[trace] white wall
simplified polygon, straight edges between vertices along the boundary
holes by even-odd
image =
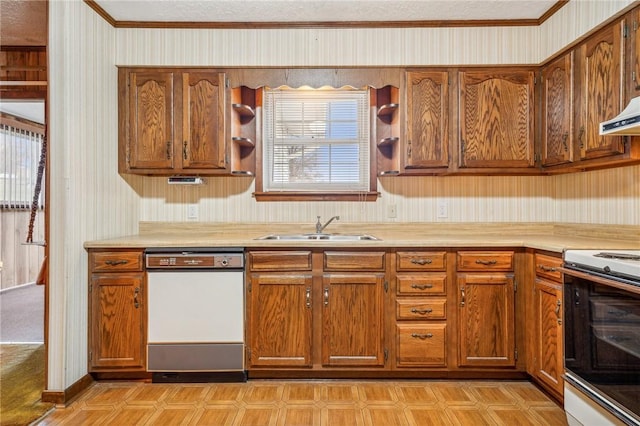
[[[87,256],[82,246],[84,241],[136,233],[139,220],[186,220],[185,203],[199,202],[202,221],[313,221],[314,216],[340,214],[352,221],[386,220],[386,206],[391,203],[398,205],[398,220],[433,222],[437,198],[449,199],[449,221],[577,221],[605,223],[640,224],[638,202],[638,167],[558,177],[473,178],[469,177],[382,179],[379,186],[384,196],[376,203],[256,203],[251,197],[253,181],[242,178],[215,178],[201,188],[169,188],[163,179],[131,176],[124,178],[117,174],[117,65],[214,65],[218,66],[347,65],[401,65],[537,63],[632,1],[593,1],[573,0],[561,10],[562,17],[542,27],[421,29],[177,30],[113,29],[81,0],[50,1],[50,189],[51,209],[48,391],[63,390],[86,374],[87,332]],[[540,37],[541,31],[554,33],[553,37]],[[620,209],[632,206],[632,213],[620,213]],[[615,196],[608,195],[608,188],[615,188]]]

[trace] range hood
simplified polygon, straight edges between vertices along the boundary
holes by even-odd
[[[629,103],[625,109],[616,117],[610,120],[600,123],[600,135],[640,135],[640,97],[634,97]]]

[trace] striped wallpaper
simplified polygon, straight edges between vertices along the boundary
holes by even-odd
[[[201,187],[169,187],[164,179],[117,175],[117,65],[316,66],[349,65],[410,65],[522,63],[538,63],[631,3],[626,1],[572,0],[542,27],[474,28],[209,30],[114,29],[80,0],[49,1],[50,71],[50,244],[48,391],[64,391],[87,372],[87,256],[82,246],[84,241],[136,233],[139,221],[186,221],[186,204],[199,204],[200,221],[313,222],[316,215],[341,215],[345,221],[362,222],[389,221],[553,221],[640,225],[640,166],[552,177],[409,177],[380,179],[379,187],[382,196],[377,203],[256,203],[252,197],[253,181],[246,178],[211,178]],[[448,201],[449,217],[439,220],[435,213],[438,200]],[[390,205],[397,205],[398,217],[390,220],[385,213]]]

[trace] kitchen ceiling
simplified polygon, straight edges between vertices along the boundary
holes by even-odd
[[[402,26],[416,27],[421,26],[508,25],[538,25],[570,0],[407,0],[403,1],[379,0],[224,0],[85,0],[86,3],[116,27],[275,27],[284,25],[295,26],[349,26],[353,27]]]

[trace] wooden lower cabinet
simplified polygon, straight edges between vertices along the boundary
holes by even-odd
[[[385,345],[385,252],[297,251],[256,251],[249,252],[248,293],[248,370],[308,369],[319,370],[353,368],[360,369],[381,368],[385,366],[387,351]]]
[[[89,298],[88,369],[89,373],[112,372],[144,372],[146,367],[145,357],[146,341],[146,282],[142,266],[142,251],[95,251],[89,250]]]
[[[327,274],[323,276],[322,341],[322,366],[384,366],[385,361],[384,334],[384,274],[375,274],[355,273],[353,274]]]
[[[252,367],[304,367],[308,368],[312,366],[312,309],[311,304],[312,278],[311,274],[294,274],[290,275],[274,273],[251,274],[250,283],[249,300],[251,316],[249,325],[250,333],[248,365]]]
[[[563,398],[564,384],[562,376],[564,372],[563,349],[563,288],[560,267],[562,262],[560,258],[542,254],[536,253],[535,258],[534,303],[534,328],[535,336],[531,341],[533,348],[533,362],[532,376],[547,390],[559,399]]]
[[[497,251],[495,252],[457,252],[458,272],[457,276],[458,292],[458,365],[462,367],[516,367],[515,328],[515,294],[513,267],[513,251]]]

